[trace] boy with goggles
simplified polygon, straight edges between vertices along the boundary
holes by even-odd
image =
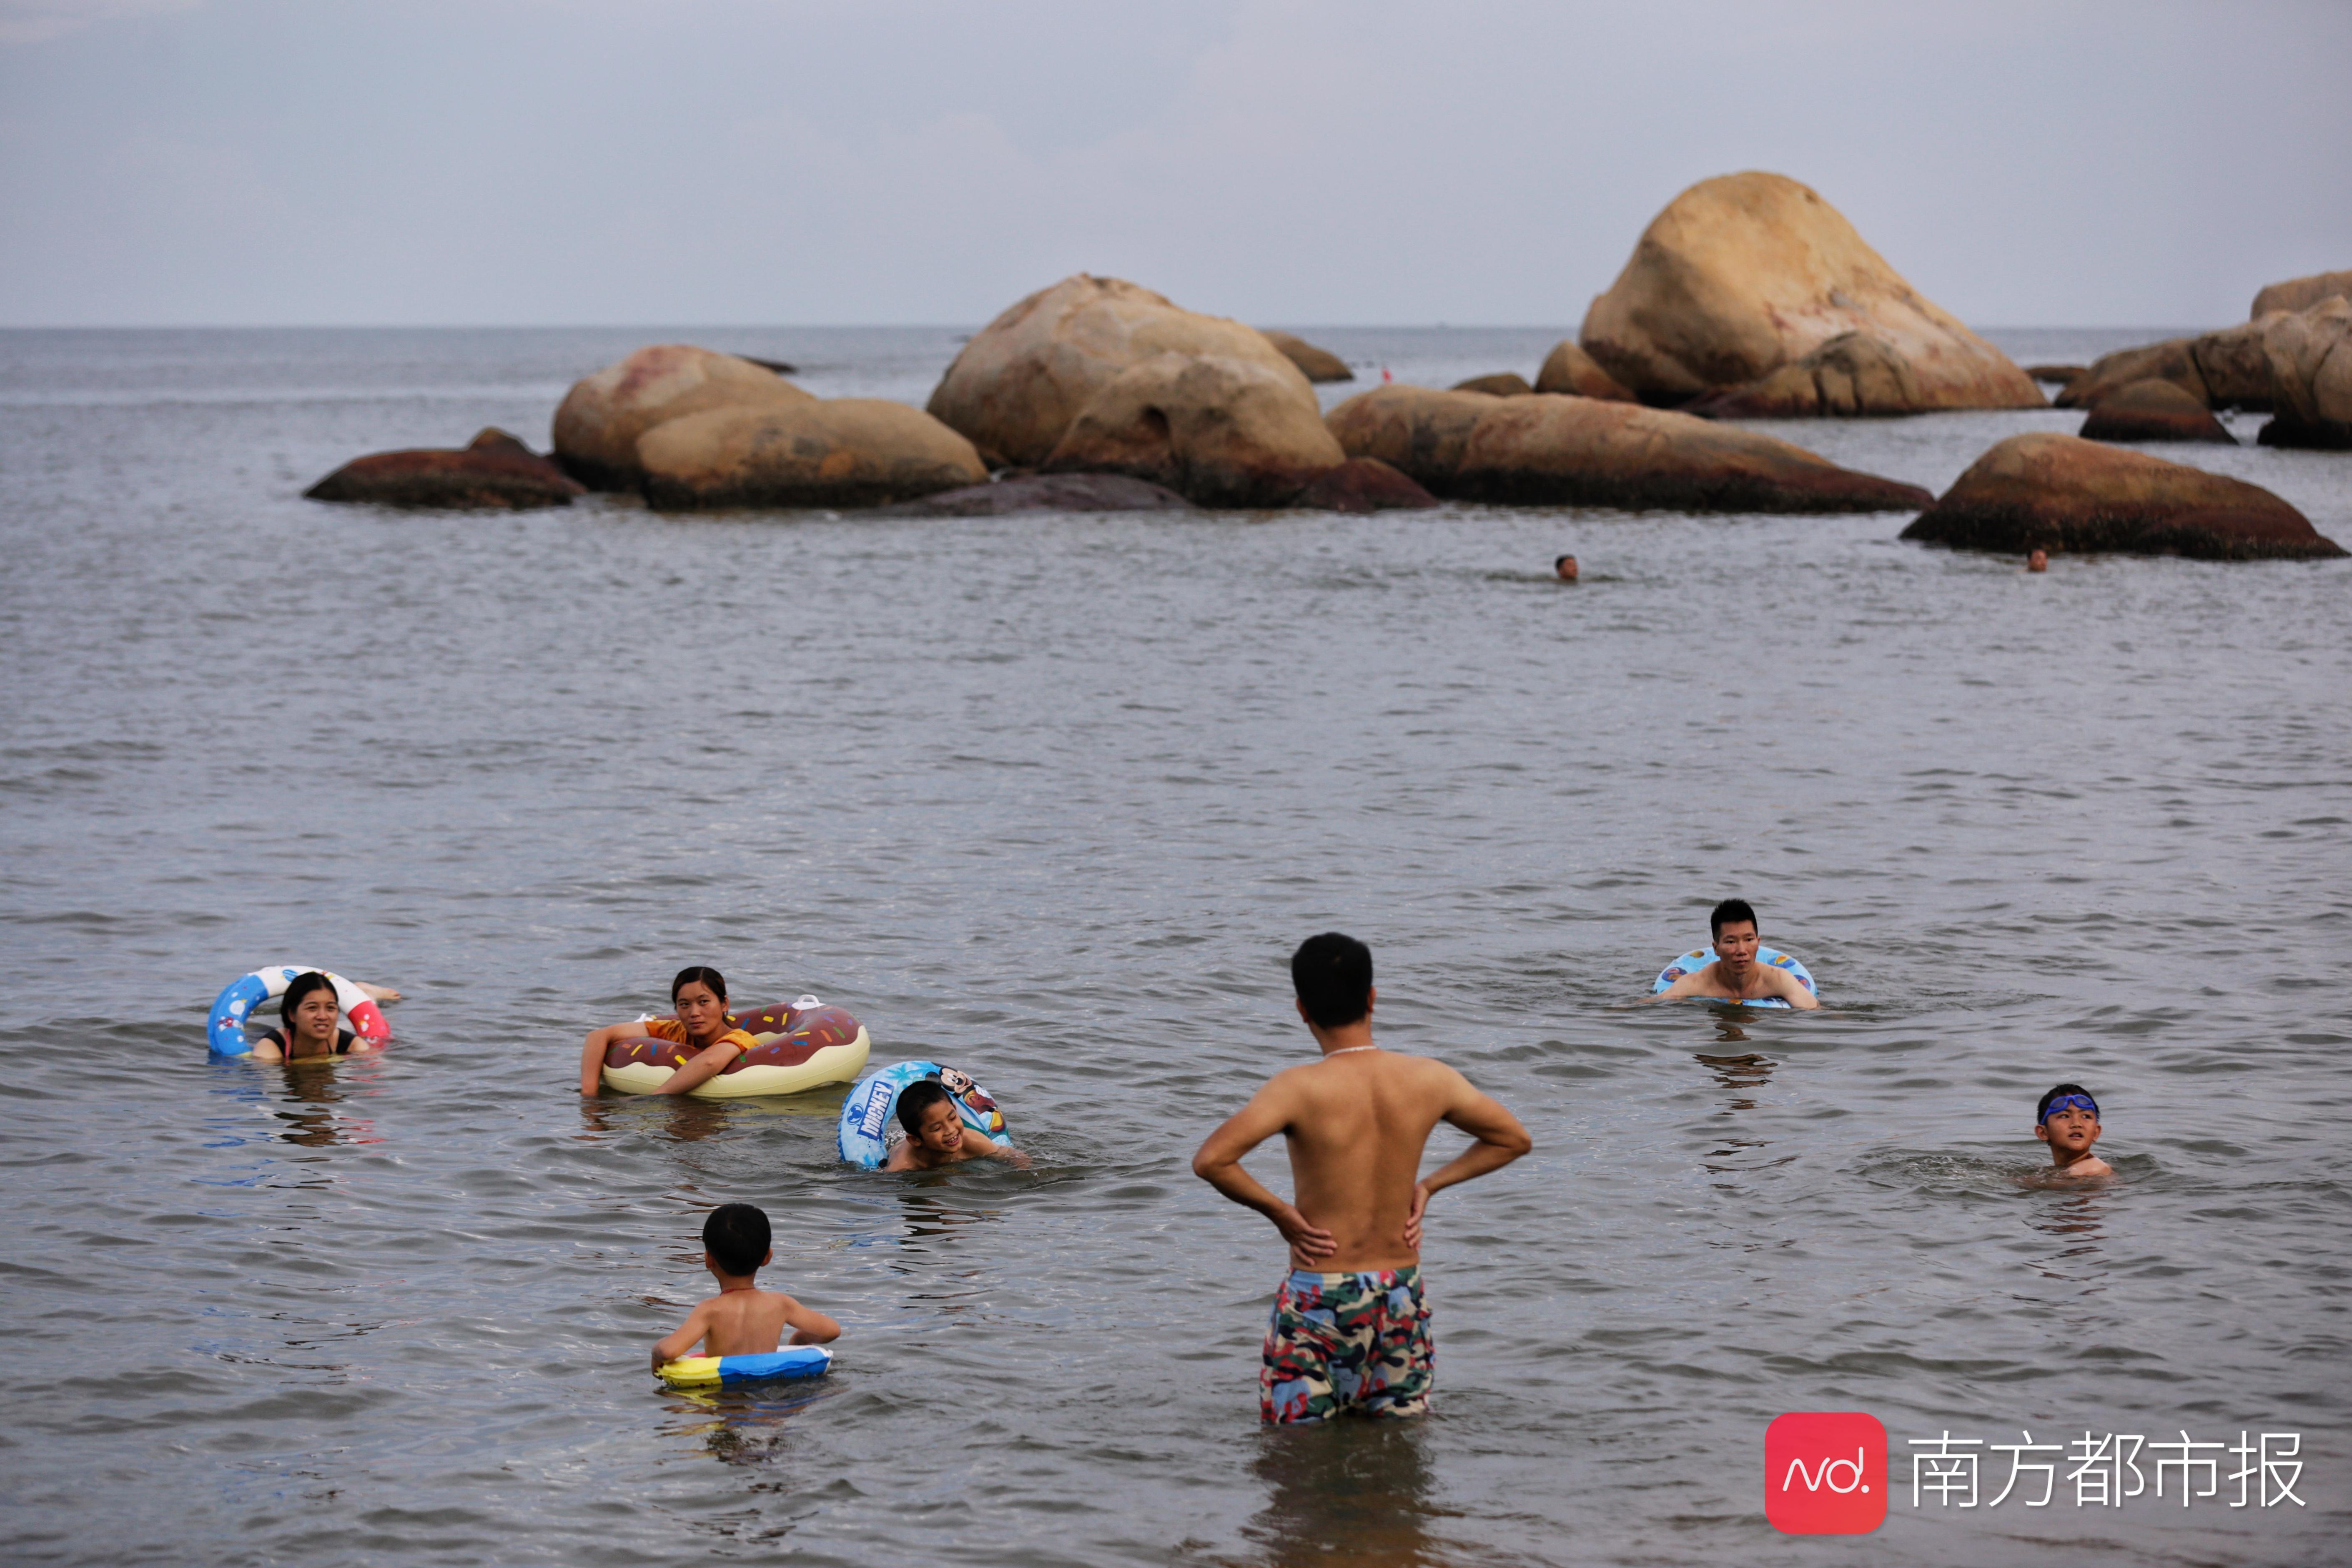
[[[2093,1097],[2080,1084],[2060,1083],[2042,1096],[2037,1109],[2036,1136],[2050,1146],[2053,1166],[2052,1176],[2070,1179],[2113,1175],[2113,1167],[2089,1152],[2102,1133],[2098,1108]]]

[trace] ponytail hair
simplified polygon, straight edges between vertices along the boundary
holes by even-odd
[[[705,966],[691,966],[678,972],[670,986],[670,998],[675,1007],[678,994],[687,984],[698,982],[707,986],[723,1004],[729,998],[724,977],[714,968]]]

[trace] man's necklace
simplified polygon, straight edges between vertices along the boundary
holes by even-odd
[[[1346,1048],[1324,1053],[1326,1060],[1338,1055],[1376,1050],[1377,1046],[1368,1045],[1360,1047]]]

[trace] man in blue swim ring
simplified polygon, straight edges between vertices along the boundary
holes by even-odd
[[[1727,898],[1715,906],[1710,918],[1717,960],[1675,980],[1671,986],[1648,999],[1658,1000],[1692,997],[1733,1000],[1780,999],[1795,1009],[1815,1009],[1821,1005],[1814,992],[1790,971],[1757,961],[1760,940],[1755,911],[1744,899]]]

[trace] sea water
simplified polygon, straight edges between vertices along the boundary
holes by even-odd
[[[877,520],[844,514],[664,517],[611,497],[527,515],[404,513],[304,502],[299,490],[351,455],[507,427],[541,445],[565,385],[639,343],[677,338],[797,362],[812,392],[923,400],[961,330],[16,332],[0,335],[0,1059],[7,1176],[0,1529],[18,1562],[627,1564],[787,1557],[810,1563],[2321,1563],[2348,1538],[2346,942],[2352,937],[2352,565],[2059,557],[2049,570],[1896,542],[1905,517],[1702,517],[1575,509]],[[1433,1205],[1426,1259],[1438,1347],[1437,1415],[1419,1424],[1262,1432],[1253,1379],[1281,1252],[1272,1228],[1192,1178],[1191,1153],[1268,1072],[1308,1058],[1285,965],[1301,936],[1336,927],[1373,945],[1382,1042],[1449,1060],[1526,1121],[1536,1152]],[[751,1003],[814,992],[866,1022],[876,1056],[964,1065],[1004,1104],[1035,1168],[879,1177],[835,1161],[837,1089],[773,1103],[578,1097],[582,1032],[663,1006],[669,975],[712,963]],[[736,1198],[770,1211],[781,1287],[846,1325],[823,1384],[693,1399],[647,1376],[646,1351],[701,1296],[700,1217]],[[205,1011],[222,984],[266,962],[316,963],[404,989],[384,1056],[296,1070],[206,1060]],[[2296,1501],[2167,1493],[2093,1506],[1991,1449],[2114,1434],[2226,1444],[2298,1434]],[[1888,1520],[1864,1540],[1784,1538],[1763,1519],[1762,1431],[1785,1410],[1873,1413],[1893,1448]],[[1822,979],[1819,1014],[1625,1007],[1731,894]],[[2077,423],[2055,411],[1770,426],[1843,463],[1940,489],[1995,439]],[[1533,369],[1562,330],[1326,330],[1365,384]],[[2061,1078],[2093,1088],[2118,1180],[2077,1191],[2035,1186],[2034,1099]],[[2269,486],[2352,544],[2352,457],[2240,447],[2164,451]],[[1987,1444],[1978,1506],[1910,1494],[1910,1443],[1943,1433]],[[2082,359],[2155,332],[2002,334],[2019,359]]]

